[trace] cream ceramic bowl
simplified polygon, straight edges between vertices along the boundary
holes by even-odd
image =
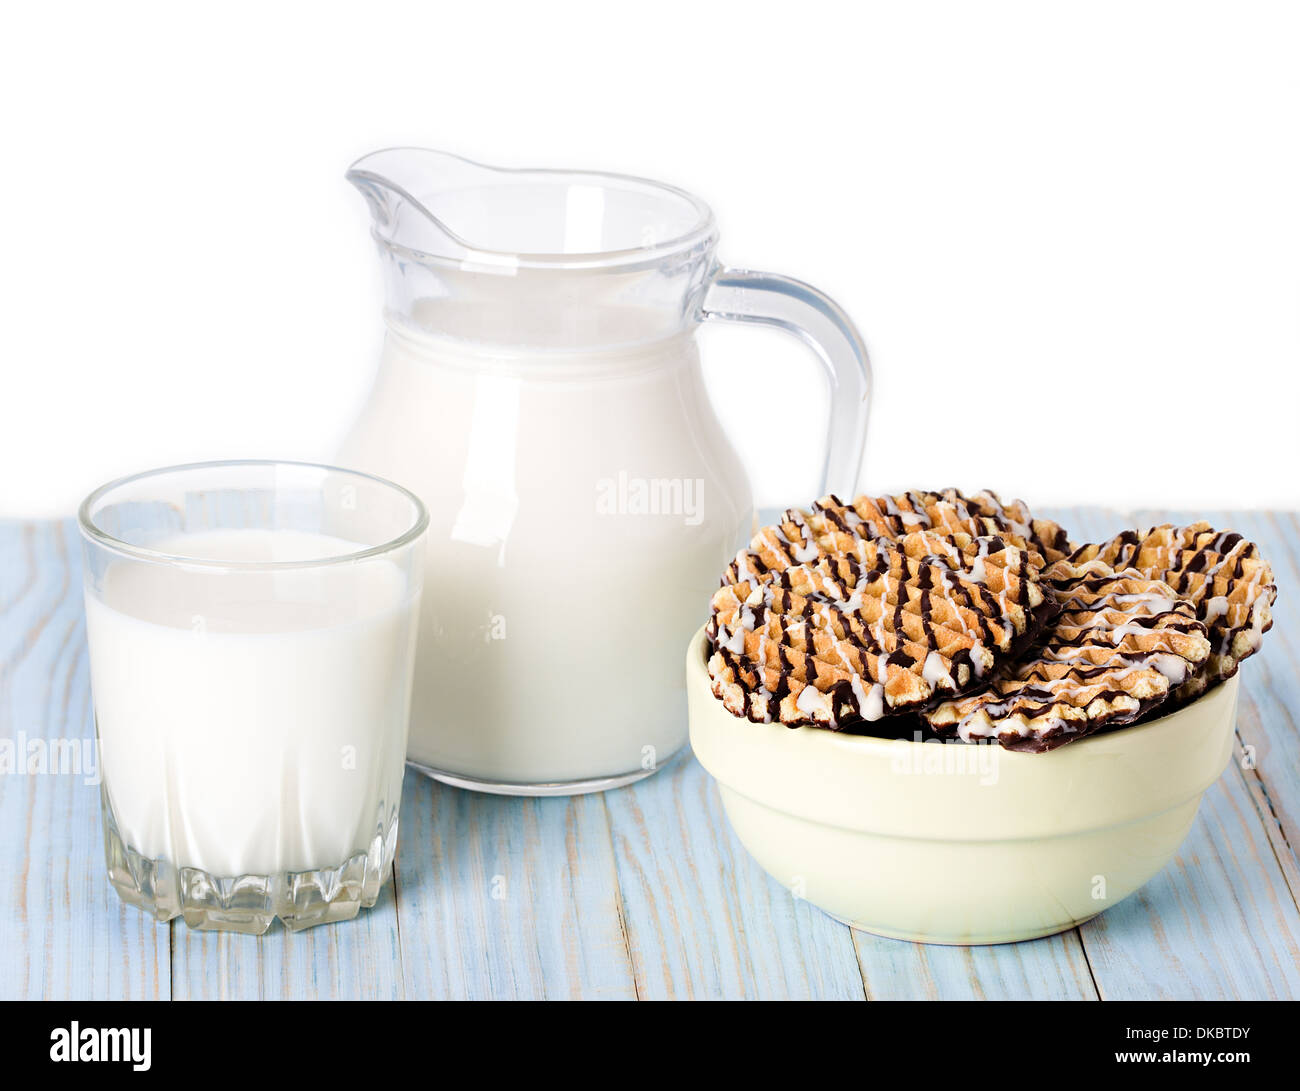
[[[1236,677],[1178,712],[1137,727],[1094,736],[1043,754],[1013,753],[994,745],[924,743],[841,734],[822,729],[754,723],[732,716],[712,694],[706,666],[706,643],[702,629],[692,640],[686,660],[690,737],[696,757],[717,781],[727,816],[742,844],[774,879],[833,916],[863,930],[893,938],[940,944],[988,944],[1030,939],[1060,932],[1094,916],[1144,885],[1171,859],[1191,827],[1202,795],[1223,771],[1231,757],[1238,683]]]

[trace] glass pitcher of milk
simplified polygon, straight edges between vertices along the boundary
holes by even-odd
[[[717,262],[715,218],[703,202],[675,187],[615,174],[493,168],[437,151],[401,147],[364,156],[347,173],[369,204],[385,275],[387,337],[374,387],[340,453],[339,463],[396,480],[421,496],[430,518],[408,756],[411,764],[446,783],[483,791],[525,795],[573,794],[630,784],[662,767],[687,741],[682,655],[724,568],[751,531],[753,509],[748,480],[709,403],[694,334],[703,319],[770,324],[802,336],[826,366],[832,393],[823,482],[826,490],[853,494],[865,436],[871,373],[862,340],[842,310],[817,290],[782,276],[725,268]],[[789,439],[776,412],[769,426],[780,443]]]

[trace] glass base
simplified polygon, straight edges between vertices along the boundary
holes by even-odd
[[[674,763],[689,747],[682,746],[664,761],[648,769],[640,769],[624,774],[580,780],[533,783],[517,783],[480,779],[431,767],[409,759],[406,765],[413,770],[452,787],[491,794],[527,797],[545,797],[579,795],[605,791],[630,785],[649,777]]]
[[[192,929],[227,931],[257,935],[266,932],[277,916],[291,932],[355,917],[361,908],[373,907],[391,870],[397,837],[397,816],[393,818],[387,830],[377,833],[366,852],[356,854],[337,866],[307,871],[217,878],[198,868],[178,867],[166,860],[144,856],[123,842],[105,797],[103,811],[106,857],[110,882],[122,900],[165,922],[180,916]]]

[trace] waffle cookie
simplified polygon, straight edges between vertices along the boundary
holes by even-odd
[[[764,528],[735,560],[713,598],[708,633],[712,650],[708,666],[714,693],[734,715],[757,721],[839,728],[915,710],[975,688],[1036,635],[1053,605],[1041,583],[1042,556],[999,537],[917,531],[893,538],[869,538],[802,519],[801,513],[788,512],[782,526]]]
[[[1022,501],[1014,500],[1005,504],[992,492],[987,490],[968,496],[953,488],[938,492],[912,491],[892,496],[870,497],[860,496],[847,505],[830,495],[817,502],[809,513],[787,513],[787,518],[800,516],[814,533],[837,532],[872,538],[882,537],[893,538],[921,529],[937,530],[943,533],[965,533],[974,537],[996,535],[1022,548],[1030,548],[1050,563],[1067,556],[1071,548],[1065,531],[1054,522],[1033,517]]]
[[[1070,560],[1077,564],[1096,558],[1115,567],[1133,567],[1149,578],[1162,580],[1195,606],[1197,618],[1206,626],[1212,650],[1205,670],[1185,683],[1173,697],[1179,705],[1190,701],[1210,687],[1234,675],[1241,661],[1258,651],[1262,635],[1272,626],[1271,607],[1278,593],[1270,565],[1260,555],[1256,545],[1233,532],[1219,532],[1203,521],[1183,527],[1163,525],[1145,532],[1125,531],[1106,542],[1077,548]]]
[[[942,703],[924,716],[938,734],[956,734],[964,741],[995,739],[1006,749],[1035,752],[1048,750],[1106,728],[1131,723],[1166,700],[1173,691],[1201,673],[1212,648],[1194,607],[1171,586],[1133,569],[1116,570],[1100,560],[1058,562],[1044,573],[1049,593],[1061,609],[1024,657],[1002,668],[983,692]]]

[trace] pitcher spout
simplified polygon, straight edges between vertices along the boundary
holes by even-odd
[[[372,216],[375,234],[381,241],[425,257],[462,261],[475,252],[474,248],[433,211],[440,195],[475,189],[484,185],[494,170],[447,153],[421,148],[390,148],[366,155],[352,164],[345,176],[365,197]]]
[[[681,189],[633,177],[603,173],[493,167],[437,150],[403,147],[376,152],[356,161],[346,175],[368,200],[378,239],[415,256],[496,267],[600,267],[654,262],[667,256],[709,250],[714,242],[714,219],[707,205]]]
[[[434,150],[404,147],[378,151],[355,162],[346,175],[368,201],[385,275],[385,310],[390,322],[418,332],[482,344],[543,345],[582,349],[648,341],[680,332],[699,320],[701,303],[714,266],[715,226],[707,205],[678,188],[628,176],[584,171],[496,168]]]

